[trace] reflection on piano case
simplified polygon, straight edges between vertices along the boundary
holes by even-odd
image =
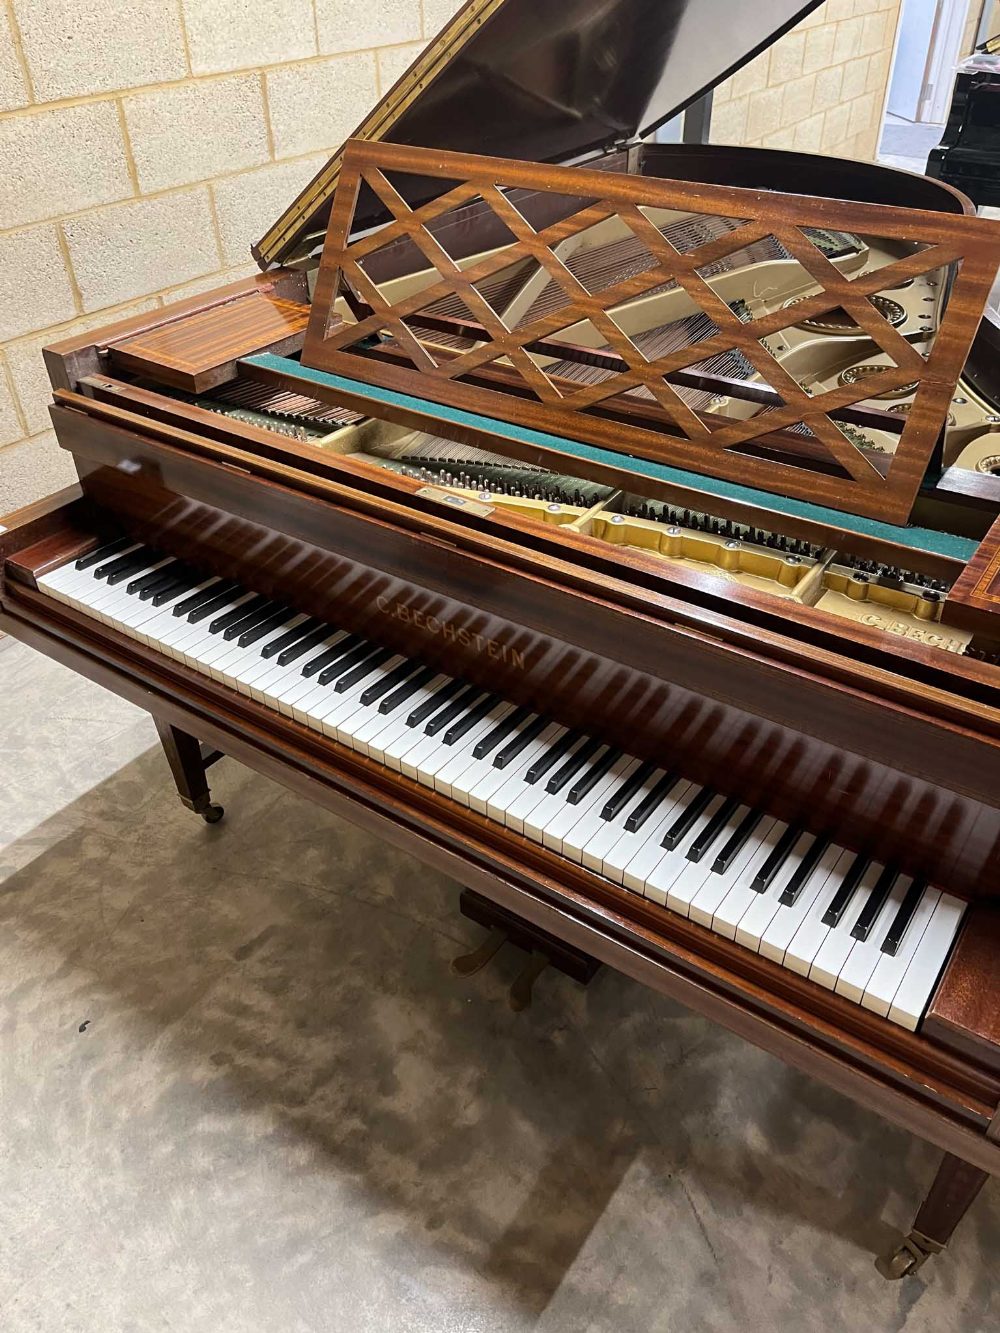
[[[942,1247],[1000,1157],[1000,494],[995,326],[978,321],[994,273],[999,231],[948,185],[868,165],[784,153],[633,142],[767,45],[813,5],[770,0],[728,25],[716,3],[472,0],[257,245],[261,276],[47,349],[57,439],[75,457],[81,486],[7,518],[0,530],[0,627],[150,710],[184,803],[215,823],[205,768],[222,751],[448,872],[524,938],[554,949],[584,978],[596,959],[663,991],[941,1147],[946,1157],[910,1235],[880,1270],[900,1278]]]

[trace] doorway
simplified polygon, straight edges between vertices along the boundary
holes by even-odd
[[[879,151],[879,160],[923,174],[929,152],[939,141],[949,112],[957,65],[975,41],[984,0],[902,0]]]

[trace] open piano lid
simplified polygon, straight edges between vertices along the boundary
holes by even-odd
[[[820,4],[822,0],[762,0],[734,4],[732,0],[469,0],[429,45],[351,137],[541,162],[571,161],[652,132],[769,45]],[[342,147],[253,248],[254,255],[264,268],[301,254],[306,238],[324,232],[342,162]],[[361,227],[385,216],[376,199],[368,196],[369,216],[355,219]]]

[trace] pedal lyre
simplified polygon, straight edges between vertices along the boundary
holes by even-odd
[[[487,928],[489,932],[477,949],[454,958],[450,967],[457,976],[468,977],[481,970],[508,942],[525,951],[529,956],[523,968],[509,989],[508,998],[512,1009],[519,1013],[530,1006],[534,984],[546,967],[550,966],[584,985],[588,984],[600,966],[598,961],[473,892],[464,890],[459,904],[463,915]]]

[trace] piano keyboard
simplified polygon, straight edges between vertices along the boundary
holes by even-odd
[[[965,903],[940,889],[684,778],[666,758],[658,767],[493,694],[226,579],[206,576],[173,558],[122,538],[37,579],[40,591],[261,703],[651,900],[901,1025],[916,1030],[958,931]]]

